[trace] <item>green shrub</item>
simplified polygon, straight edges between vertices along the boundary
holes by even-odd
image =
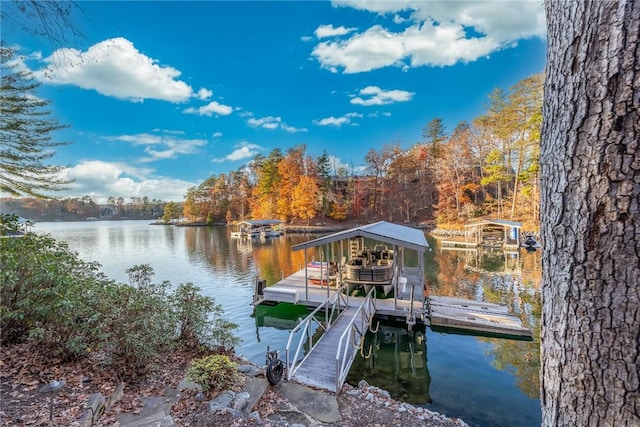
[[[187,371],[187,378],[202,386],[204,391],[215,390],[225,390],[230,388],[238,381],[240,377],[238,373],[236,364],[230,360],[228,356],[221,354],[216,355],[212,355],[199,359],[193,361]]]
[[[214,349],[226,350],[238,344],[241,340],[233,335],[233,331],[239,326],[222,318],[223,312],[222,307],[215,303],[214,299],[199,294],[200,289],[191,283],[180,284],[174,294],[174,305],[179,323],[179,337],[182,344],[192,348],[200,346],[204,346]]]
[[[240,341],[231,333],[238,326],[222,318],[223,311],[212,299],[199,295],[199,289],[192,284],[180,285],[174,294],[167,292],[171,285],[166,281],[159,284],[152,283],[153,269],[147,265],[135,266],[127,270],[131,284],[120,284],[108,279],[99,271],[99,263],[82,261],[64,242],[59,242],[45,234],[28,233],[21,238],[3,238],[0,255],[0,336],[2,344],[31,340],[38,349],[66,360],[85,357],[94,350],[102,350],[105,363],[112,364],[114,371],[131,375],[140,374],[164,353],[173,350],[178,341],[226,349]],[[17,217],[0,214],[0,223],[2,234],[17,227]]]
[[[0,330],[2,343],[12,343],[33,339],[47,351],[66,360],[84,356],[93,344],[101,339],[100,315],[95,311],[95,304],[99,303],[100,290],[111,282],[98,272],[99,264],[81,261],[75,252],[71,251],[66,243],[56,241],[48,235],[28,233],[21,238],[3,238],[0,262]],[[18,219],[12,216],[2,215],[0,219],[3,228],[13,229]]]
[[[104,295],[102,311],[104,320],[105,339],[103,345],[107,354],[106,362],[112,365],[112,369],[118,373],[130,375],[144,374],[153,361],[157,360],[164,352],[173,350],[175,342],[176,321],[169,298],[165,293],[166,283],[157,286],[149,283],[144,288],[138,288],[133,286],[121,284],[110,286]]]

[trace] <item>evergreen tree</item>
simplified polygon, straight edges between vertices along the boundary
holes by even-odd
[[[62,177],[61,173],[64,167],[46,163],[55,153],[54,148],[69,143],[54,141],[53,134],[63,128],[45,107],[50,103],[34,94],[40,85],[29,71],[18,70],[14,59],[15,51],[0,45],[1,74],[0,101],[0,190],[13,196],[27,195],[39,197],[47,197],[47,192],[64,190],[71,181]]]

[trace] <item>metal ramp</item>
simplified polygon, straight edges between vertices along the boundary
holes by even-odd
[[[315,310],[291,332],[286,348],[287,376],[288,380],[294,380],[303,384],[331,391],[338,392],[343,384],[354,359],[364,342],[364,337],[375,314],[376,309],[373,288],[358,307],[351,307],[348,303],[348,296],[338,291],[324,304]],[[322,312],[323,307],[325,313],[331,313],[323,323],[318,318],[318,314]],[[324,332],[314,344],[313,339],[319,329],[323,328]],[[302,347],[306,347],[306,354],[303,359],[298,362]],[[298,343],[294,350],[292,344],[298,335]],[[318,325],[318,330],[313,330],[312,325]]]

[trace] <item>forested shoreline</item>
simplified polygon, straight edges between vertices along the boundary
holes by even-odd
[[[423,129],[422,140],[405,149],[398,143],[386,144],[377,150],[373,148],[364,157],[364,166],[357,168],[341,163],[338,154],[323,152],[318,158],[307,154],[305,145],[294,146],[284,151],[278,148],[265,155],[258,155],[247,164],[227,174],[213,175],[196,187],[190,188],[181,202],[167,202],[146,197],[108,197],[107,203],[98,204],[91,196],[61,199],[2,198],[3,210],[37,221],[104,219],[148,219],[179,220],[190,223],[229,223],[244,219],[279,218],[287,223],[314,224],[320,221],[350,221],[367,222],[381,220],[419,225],[428,223],[441,228],[455,228],[475,218],[488,217],[522,221],[527,229],[539,229],[539,162],[543,91],[543,74],[537,74],[519,82],[507,91],[496,89],[489,95],[485,112],[471,121],[459,123],[450,133],[445,129],[442,118],[434,118]]]
[[[275,149],[265,156],[258,155],[248,164],[228,174],[213,175],[198,186],[190,189],[185,198],[182,214],[187,221],[226,222],[249,218],[277,218],[287,222],[300,221],[309,223],[317,219],[369,221],[381,220],[418,224],[433,220],[440,227],[454,228],[472,219],[485,216],[523,221],[528,228],[539,228],[539,156],[543,93],[543,74],[537,74],[519,82],[507,91],[496,89],[490,94],[485,112],[470,122],[462,122],[449,134],[444,127],[442,118],[434,118],[423,128],[423,140],[405,149],[398,143],[386,144],[378,150],[372,149],[365,155],[363,168],[354,168],[339,162],[339,154],[324,153],[314,158],[306,153],[306,146],[300,145],[287,150]]]

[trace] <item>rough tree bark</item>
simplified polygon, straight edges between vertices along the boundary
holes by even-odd
[[[542,191],[541,210],[543,245],[543,286],[541,400],[544,426],[640,426],[640,148],[640,0],[581,1],[545,0],[548,29],[548,47],[541,149]]]

